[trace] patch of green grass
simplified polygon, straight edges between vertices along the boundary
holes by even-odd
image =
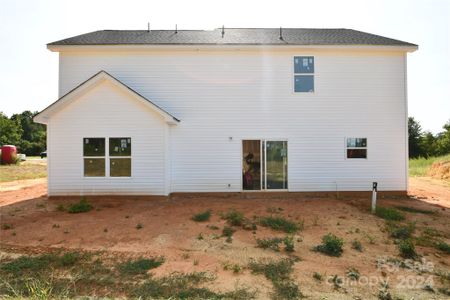
[[[224,226],[223,230],[222,231],[222,236],[226,237],[226,242],[231,243],[232,241],[232,237],[234,233],[236,230],[229,226]]]
[[[206,211],[195,214],[191,219],[194,221],[199,222],[204,222],[209,220],[211,216],[211,210],[206,210]]]
[[[258,239],[256,240],[258,249],[259,248],[266,249],[270,249],[278,252],[279,250],[279,244],[283,242],[283,240],[282,238],[274,237],[276,238]]]
[[[228,211],[222,215],[222,219],[226,220],[230,226],[242,226],[245,220],[245,217],[243,213],[235,210],[230,210]]]
[[[392,238],[405,240],[406,239],[410,239],[415,230],[415,223],[410,223],[406,225],[400,225],[394,222],[390,221],[388,221],[387,223],[386,221],[386,226],[387,230]]]
[[[241,273],[243,268],[238,264],[232,263],[224,263],[223,268],[225,270],[232,270],[234,274],[238,274]]]
[[[268,216],[264,217],[261,217],[259,221],[262,226],[271,228],[271,229],[288,233],[295,233],[300,230],[300,226],[296,223],[286,219],[286,218],[279,216]]]
[[[343,252],[343,243],[344,245],[343,239],[339,238],[333,234],[330,233],[322,237],[322,244],[318,245],[313,248],[314,251],[320,252],[327,255],[337,257],[341,256]]]
[[[412,241],[408,239],[406,240],[401,240],[398,244],[398,248],[400,256],[407,259],[414,259],[418,256],[416,252],[415,247]]]
[[[419,176],[427,176],[427,174],[432,164],[435,162],[449,161],[450,159],[450,154],[447,155],[438,157],[429,157],[428,159],[420,157],[421,158],[411,159],[409,161],[409,175],[414,177]]]
[[[356,250],[360,252],[364,251],[363,250],[363,247],[360,241],[356,239],[355,238],[352,242],[352,249]]]
[[[412,207],[402,206],[395,206],[396,209],[407,212],[414,213],[426,214],[431,215],[429,214],[434,214],[437,212],[430,210],[420,209]]]
[[[297,284],[289,277],[293,271],[293,267],[294,261],[291,259],[282,259],[277,261],[269,259],[268,260],[250,261],[248,266],[251,271],[255,274],[263,274],[266,278],[272,282],[274,288],[274,292],[273,299],[298,299],[302,297],[302,295]]]
[[[130,260],[126,262],[119,265],[118,268],[121,274],[124,275],[134,275],[143,274],[147,273],[148,270],[156,268],[163,264],[165,262],[165,258],[163,257],[158,257],[154,258],[142,258],[135,260]]]
[[[294,252],[294,238],[291,236],[286,236],[283,240],[283,242],[285,246],[285,251],[290,252]]]
[[[450,254],[450,244],[449,244],[445,242],[441,241],[436,243],[436,249],[437,249],[447,254]]]
[[[68,252],[59,257],[59,262],[61,266],[65,267],[70,266],[74,266],[81,258],[81,254],[77,252]]]
[[[213,281],[214,277],[204,272],[196,272],[186,274],[178,273],[174,273],[168,276],[157,278],[151,278],[138,285],[131,293],[130,296],[134,298],[145,299],[227,299],[255,299],[255,292],[251,292],[243,288],[237,288],[233,291],[225,293],[218,293],[210,290],[210,289],[199,286],[205,283]]]
[[[24,163],[9,165],[0,165],[0,182],[7,182],[19,180],[32,179],[43,178],[47,177],[47,168],[45,164],[37,163],[28,163]]]
[[[71,213],[80,213],[87,212],[93,209],[93,206],[85,199],[87,198],[82,197],[82,198],[79,202],[72,204],[68,207],[68,212]]]
[[[378,206],[380,207],[377,207],[375,213],[377,216],[386,220],[395,221],[400,221],[405,219],[404,215],[401,212],[394,208],[382,207]]]

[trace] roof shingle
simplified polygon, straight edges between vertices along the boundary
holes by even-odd
[[[361,45],[384,46],[411,46],[416,47],[417,45],[381,36],[350,29],[323,29],[301,28],[282,28],[282,38],[280,39],[280,28],[225,28],[225,32],[222,38],[222,28],[213,30],[178,30],[177,33],[173,30],[102,30],[84,34],[50,43],[49,46],[64,45]]]

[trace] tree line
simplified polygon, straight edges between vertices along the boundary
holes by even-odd
[[[0,145],[15,145],[18,149],[18,153],[22,153],[30,156],[33,155],[39,155],[42,151],[46,150],[46,126],[44,125],[33,122],[33,117],[39,113],[37,112],[25,111],[19,114],[14,114],[9,118],[2,112],[0,112]]]
[[[429,131],[423,131],[421,126],[419,122],[412,117],[408,117],[408,122],[409,144],[409,157],[412,158],[422,157],[426,158],[434,156],[440,156],[445,155],[450,153],[450,120],[445,124],[443,126],[444,131],[434,134]]]

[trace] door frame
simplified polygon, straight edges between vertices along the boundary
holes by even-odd
[[[290,178],[289,171],[289,138],[278,138],[280,137],[273,138],[267,137],[269,138],[257,138],[253,137],[251,138],[241,138],[240,141],[240,191],[243,192],[284,192],[289,191],[289,182]],[[286,172],[287,176],[287,189],[267,189],[267,167],[266,150],[265,143],[266,141],[283,142],[287,142],[287,168]],[[243,168],[243,141],[260,141],[260,154],[261,160],[260,164],[262,164],[262,158],[264,157],[264,181],[263,176],[262,168],[260,167],[261,172],[260,177],[260,185],[262,187],[258,190],[243,190],[243,178],[242,174]],[[263,186],[263,180],[264,182],[264,189]],[[264,143],[264,149],[262,148]],[[264,156],[262,156],[264,150]]]

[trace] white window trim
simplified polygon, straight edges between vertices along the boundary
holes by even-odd
[[[368,160],[369,155],[368,146],[368,138],[366,137],[355,137],[351,136],[353,137],[345,137],[344,142],[345,149],[344,152],[344,156],[346,160]],[[365,149],[366,151],[366,157],[364,158],[351,158],[347,157],[347,150],[351,150],[354,149]],[[347,139],[350,139],[348,138],[353,138],[358,139],[358,138],[362,139],[366,139],[366,146],[364,147],[348,147],[347,144]]]
[[[314,55],[304,54],[300,54],[298,55],[294,55],[292,60],[293,64],[292,73],[292,90],[295,95],[310,95],[315,93],[316,91],[316,65],[316,58]],[[309,75],[313,76],[314,91],[310,92],[296,92],[295,89],[295,76],[298,75]],[[295,70],[295,58],[297,57],[313,57],[314,63],[314,72],[312,73],[296,73]]]

